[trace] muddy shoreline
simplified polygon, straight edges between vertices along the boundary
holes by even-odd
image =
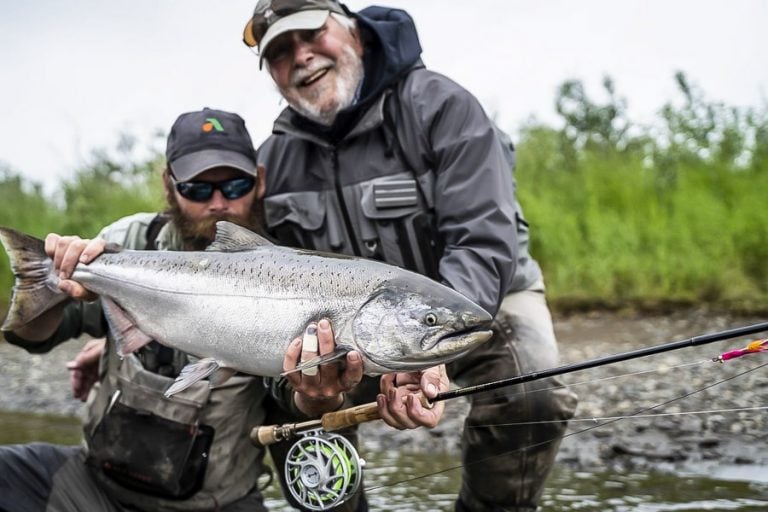
[[[581,397],[575,420],[571,423],[558,455],[559,463],[578,469],[704,471],[716,465],[768,465],[768,415],[760,407],[768,406],[764,391],[768,389],[768,368],[758,368],[768,362],[768,354],[757,354],[722,364],[710,362],[710,358],[759,336],[688,348],[574,373],[562,378]],[[688,309],[667,314],[645,314],[602,311],[555,316],[555,327],[560,345],[562,365],[765,321],[766,317],[740,316],[699,309]],[[44,355],[32,355],[0,341],[0,369],[4,390],[0,397],[0,410],[79,416],[82,405],[70,397],[68,377],[64,364],[76,354],[81,344],[73,340]],[[448,401],[445,419],[436,429],[400,433],[376,423],[362,426],[363,449],[392,449],[431,453],[437,451],[457,453],[459,433],[467,406],[463,399]]]

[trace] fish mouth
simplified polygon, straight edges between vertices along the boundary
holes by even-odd
[[[479,345],[490,339],[493,334],[492,330],[486,328],[476,327],[458,332],[453,332],[438,338],[429,347],[408,355],[407,357],[399,356],[396,361],[362,351],[365,357],[375,364],[388,372],[424,370],[424,368],[450,362],[462,357]]]
[[[456,331],[445,335],[439,338],[430,345],[424,347],[424,351],[432,355],[439,354],[451,354],[455,352],[465,352],[476,345],[484,342],[491,338],[493,331],[489,329],[481,327],[475,327],[460,331]]]

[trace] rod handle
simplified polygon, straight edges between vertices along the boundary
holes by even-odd
[[[256,446],[263,447],[291,438],[298,432],[319,428],[322,426],[319,420],[311,420],[301,423],[293,423],[278,425],[274,425],[258,426],[253,428],[250,433],[251,440]]]
[[[322,425],[324,430],[329,432],[338,430],[363,423],[380,419],[377,402],[372,402],[334,412],[326,413],[321,418]]]
[[[330,432],[346,428],[370,421],[381,419],[376,401],[370,403],[364,404],[334,412],[326,413],[321,417],[322,426],[324,430]],[[417,396],[424,407],[430,409],[435,405],[420,393]]]
[[[275,443],[283,439],[278,434],[278,425],[270,425],[268,426],[261,426],[255,427],[251,430],[250,437],[253,444],[259,447],[264,447]]]

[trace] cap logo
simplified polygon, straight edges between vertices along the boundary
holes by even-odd
[[[222,126],[218,119],[212,117],[210,118],[206,118],[206,122],[202,126],[202,131],[207,133],[213,131],[222,132],[224,131]]]

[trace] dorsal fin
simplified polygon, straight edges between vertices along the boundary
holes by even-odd
[[[251,250],[263,246],[270,246],[274,244],[265,238],[245,228],[233,223],[226,221],[218,221],[216,224],[216,234],[215,239],[206,249],[206,251],[229,252],[233,252]]]

